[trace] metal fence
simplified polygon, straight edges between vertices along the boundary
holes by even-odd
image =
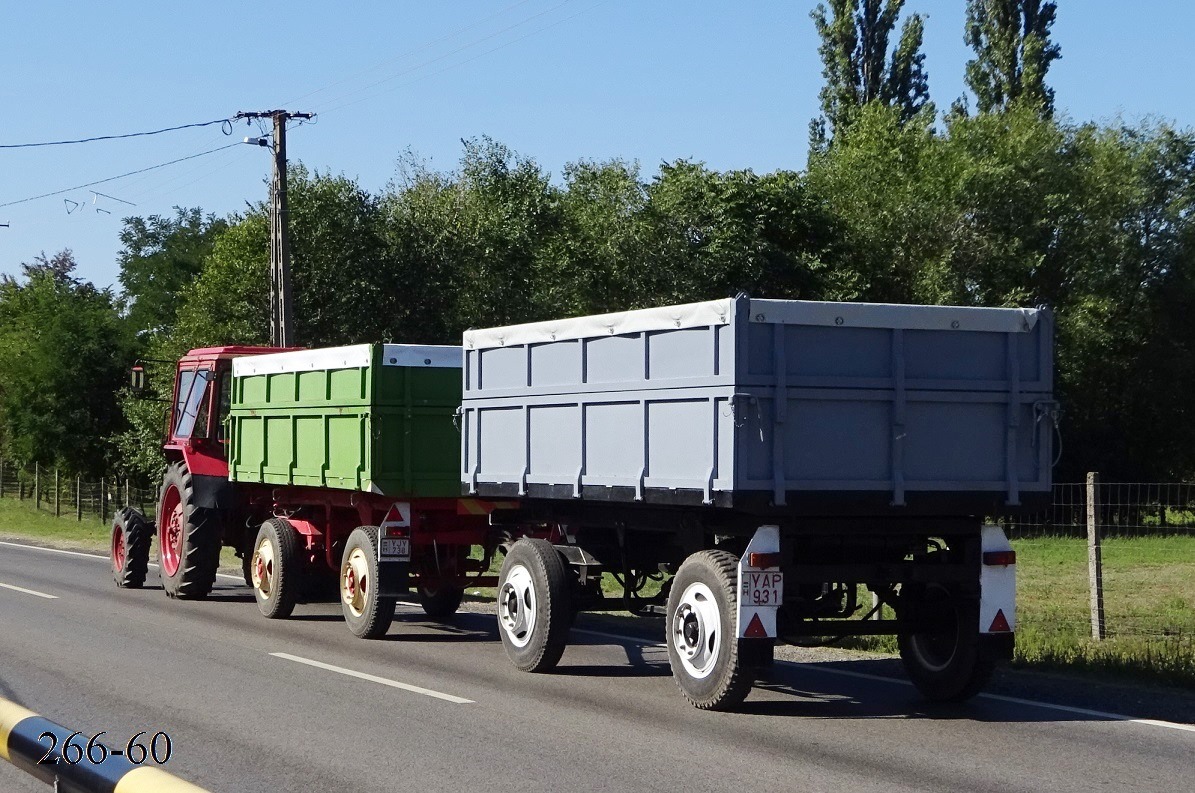
[[[1175,646],[1188,656],[1195,652],[1195,483],[1104,483],[1092,472],[1085,483],[1065,483],[1054,485],[1052,506],[1037,515],[1023,516],[1003,522],[1018,551],[1018,610],[1025,625],[1050,636],[1088,636],[1096,640],[1112,638],[1148,645],[1142,652],[1171,654]]]
[[[68,476],[53,468],[43,468],[36,465],[31,468],[18,467],[10,461],[0,459],[0,497],[25,501],[35,508],[62,517],[81,521],[85,518],[106,521],[124,505],[136,506],[152,518],[158,495],[157,489],[126,477],[102,477],[98,479],[85,479],[80,476]]]
[[[1042,513],[1014,518],[1004,522],[1006,530],[1013,538],[1046,537],[1086,537],[1088,533],[1088,505],[1094,504],[1102,536],[1113,537],[1195,535],[1195,483],[1103,483],[1096,479],[1093,499],[1089,497],[1089,483],[1063,483],[1054,485],[1052,505]]]

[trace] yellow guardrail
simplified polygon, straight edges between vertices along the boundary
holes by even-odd
[[[158,766],[162,753],[131,739],[125,747],[110,748],[98,738],[68,729],[10,701],[0,698],[0,757],[64,793],[208,793],[204,789],[171,775]]]

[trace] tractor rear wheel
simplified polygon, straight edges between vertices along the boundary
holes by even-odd
[[[183,599],[200,599],[208,595],[216,579],[221,543],[221,533],[218,511],[196,506],[192,476],[183,461],[169,465],[163,479],[157,514],[160,570],[163,588],[169,597]]]

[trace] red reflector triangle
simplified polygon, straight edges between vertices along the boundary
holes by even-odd
[[[758,612],[756,612],[750,621],[745,632],[744,636],[750,638],[762,638],[767,637],[767,633],[763,625]],[[1008,630],[1006,625],[1005,630]]]
[[[1010,627],[1007,620],[1003,614],[1002,610],[998,610],[989,630],[989,632],[1010,632]]]

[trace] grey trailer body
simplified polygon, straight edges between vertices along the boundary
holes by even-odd
[[[1050,493],[1053,450],[1052,314],[1048,310],[833,303],[742,298],[468,332],[464,335],[462,478],[466,495],[718,506],[762,514],[1000,514],[1040,503]]]
[[[984,517],[1033,508],[1050,497],[1056,411],[1053,395],[1053,317],[1047,309],[999,309],[764,300],[740,298],[467,332],[463,338],[462,487],[465,495],[495,500],[490,526],[506,554],[498,584],[499,632],[509,657],[521,670],[546,671],[561,658],[574,611],[614,609],[663,614],[670,665],[682,694],[698,708],[727,708],[741,701],[770,662],[775,641],[851,635],[895,634],[909,678],[931,700],[958,700],[973,696],[1014,648],[1016,555],[999,527],[982,525]],[[621,598],[607,597],[601,583],[610,572],[624,590]]]

